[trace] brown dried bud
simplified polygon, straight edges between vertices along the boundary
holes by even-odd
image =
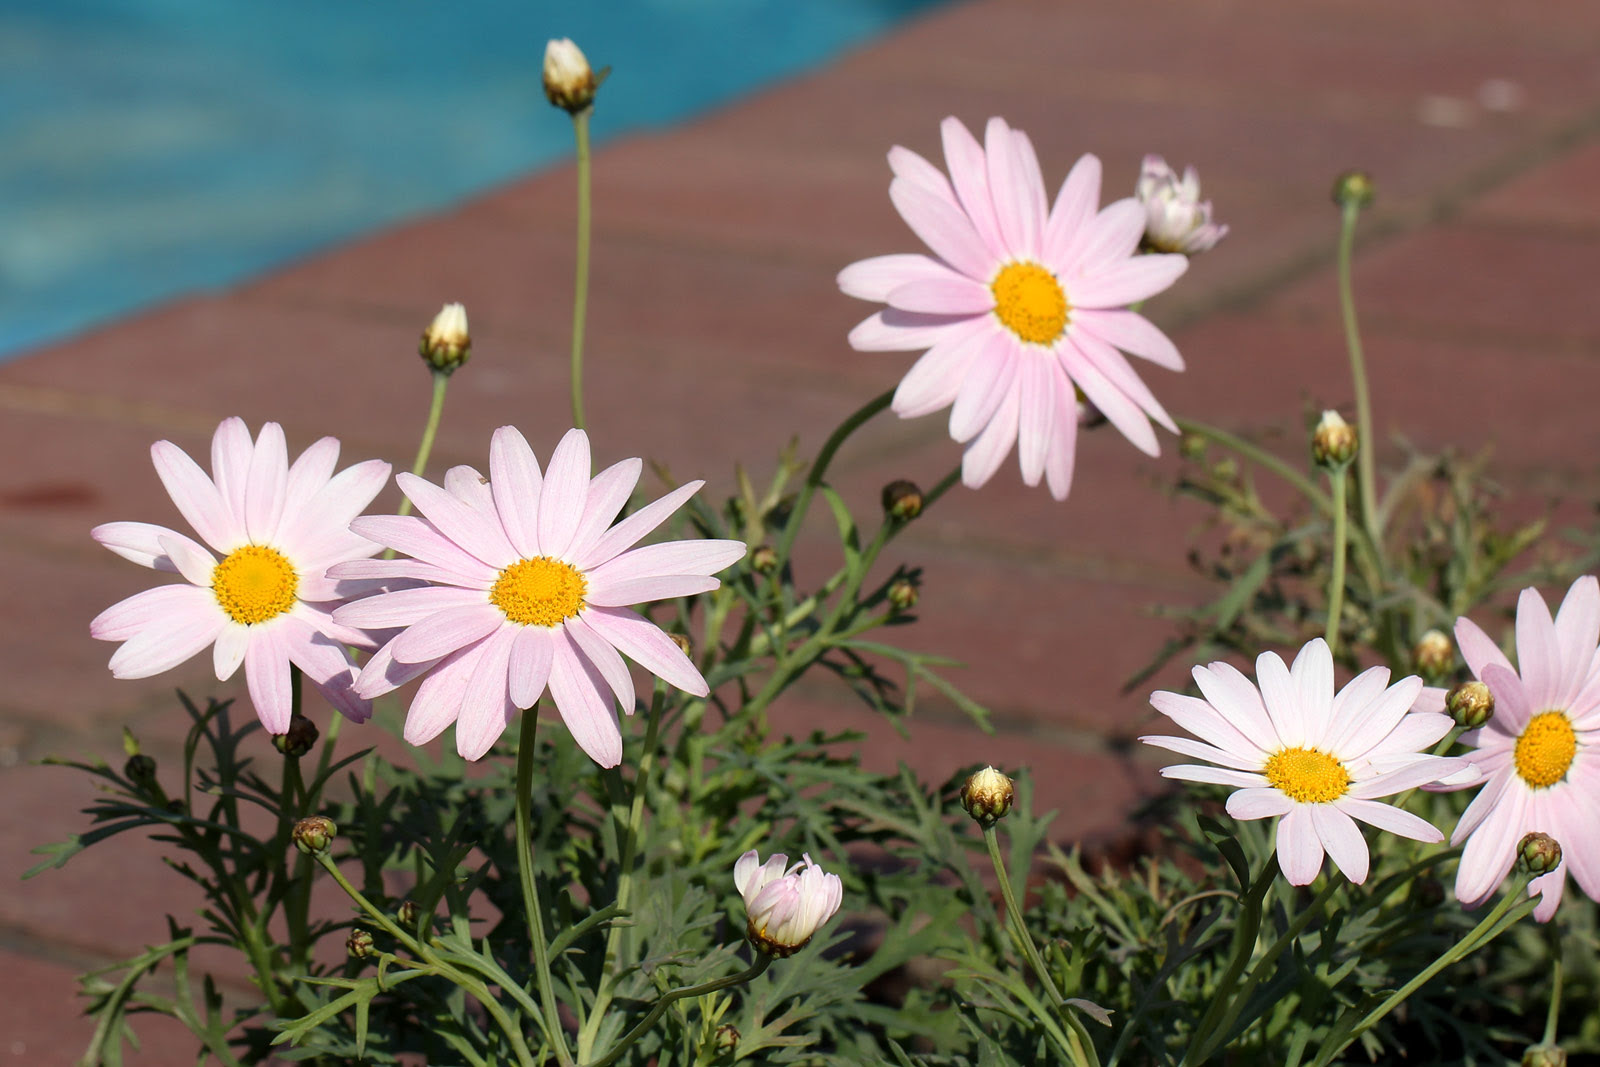
[[[1350,206],[1361,208],[1369,206],[1375,198],[1375,185],[1370,175],[1363,171],[1353,170],[1342,174],[1336,179],[1332,191],[1332,200],[1341,207]]]
[[[1568,1060],[1566,1052],[1559,1045],[1551,1044],[1540,1044],[1527,1047],[1521,1059],[1521,1067],[1566,1067]]]
[[[1324,469],[1335,470],[1342,469],[1353,460],[1358,450],[1358,437],[1356,429],[1348,424],[1337,411],[1325,410],[1313,433],[1312,440],[1312,451],[1315,462]]]
[[[886,592],[886,596],[891,609],[895,613],[905,612],[914,608],[919,600],[919,592],[915,584],[908,579],[901,578],[891,583]]]
[[[881,495],[882,505],[886,513],[896,521],[907,522],[916,518],[922,511],[924,502],[922,492],[916,484],[910,481],[901,479],[891,482],[883,488]]]
[[[1538,832],[1534,832],[1524,836],[1519,844],[1518,855],[1521,867],[1527,872],[1536,876],[1555,870],[1561,864],[1562,852],[1560,844],[1550,835]]]
[[[1458,725],[1467,729],[1475,729],[1482,726],[1492,718],[1495,710],[1495,701],[1491,689],[1482,681],[1470,680],[1461,683],[1451,689],[1446,696],[1446,710]]]
[[[960,789],[960,800],[963,807],[980,826],[988,828],[1009,812],[1015,797],[1015,788],[1012,780],[991,766],[987,766],[969,777]]]
[[[377,954],[371,934],[363,929],[356,929],[351,931],[346,941],[347,954],[353,958],[367,958]]]
[[[1430,629],[1421,635],[1412,651],[1412,661],[1415,670],[1429,682],[1437,681],[1448,673],[1454,665],[1455,650],[1451,639],[1439,629]]]
[[[402,927],[410,928],[415,926],[418,915],[418,908],[414,901],[407,899],[400,904],[396,911],[396,920]]]
[[[292,832],[292,837],[297,847],[302,852],[309,855],[318,855],[326,853],[337,833],[336,824],[328,817],[318,815],[305,817],[296,822]]]
[[[291,719],[286,733],[272,737],[274,747],[287,756],[298,758],[309,752],[316,742],[319,736],[318,728],[310,719],[302,715],[296,714]]]

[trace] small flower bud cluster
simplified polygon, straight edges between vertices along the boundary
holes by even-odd
[[[1494,696],[1486,684],[1477,680],[1470,680],[1457,685],[1448,692],[1446,698],[1446,710],[1453,720],[1464,729],[1478,729],[1493,717],[1495,706]]]
[[[1212,249],[1228,232],[1228,225],[1212,222],[1212,204],[1208,201],[1201,201],[1198,174],[1192,166],[1186,168],[1181,178],[1160,155],[1145,155],[1136,189],[1136,196],[1146,210],[1146,228],[1141,247],[1151,252],[1193,255]]]
[[[348,936],[346,942],[347,956],[358,959],[371,957],[377,954],[372,935],[364,929],[355,929]]]
[[[1335,410],[1325,410],[1314,431],[1312,439],[1312,451],[1315,462],[1326,470],[1337,470],[1346,467],[1354,458],[1358,450],[1358,433]]]
[[[423,333],[418,353],[438,374],[451,375],[470,357],[470,336],[467,317],[463,304],[457,303],[445,304]]]
[[[543,63],[543,84],[549,103],[572,114],[585,110],[593,104],[598,82],[585,55],[577,45],[568,38],[548,40]]]
[[[987,766],[969,777],[960,789],[960,800],[963,807],[979,825],[986,829],[992,826],[1009,812],[1015,798],[1015,787],[1011,779],[991,766]]]
[[[753,946],[766,954],[779,958],[789,957],[807,944],[818,928],[836,913],[842,901],[842,883],[838,876],[826,873],[805,854],[801,862],[785,870],[787,855],[776,854],[763,864],[755,849],[740,857],[734,868],[734,882],[746,906],[748,919],[747,936]]]
[[[914,582],[903,577],[892,582],[885,593],[892,613],[901,613],[912,610],[917,604],[919,600],[919,592]]]

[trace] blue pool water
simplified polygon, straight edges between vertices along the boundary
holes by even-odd
[[[599,140],[635,128],[672,123],[761,85],[812,66],[937,0],[428,0],[5,0],[0,15],[0,360],[179,292],[227,284],[365,230],[448,203],[570,153],[571,124],[542,98],[541,67],[545,39],[564,35],[580,43],[595,66],[612,65],[592,126]]]

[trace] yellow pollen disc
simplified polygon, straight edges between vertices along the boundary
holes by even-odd
[[[1566,714],[1561,711],[1547,711],[1533,717],[1516,742],[1514,750],[1514,765],[1517,772],[1528,785],[1535,788],[1548,788],[1564,779],[1575,757],[1577,745],[1576,734]]]
[[[991,282],[990,287],[996,301],[995,312],[1002,324],[1022,340],[1043,345],[1051,344],[1061,336],[1068,321],[1070,308],[1064,291],[1054,274],[1037,263],[1019,261],[1007,264]]]
[[[1328,803],[1345,795],[1352,780],[1342,764],[1330,754],[1306,748],[1293,747],[1280,750],[1268,760],[1263,770],[1271,785],[1295,801],[1306,803]]]
[[[583,574],[568,564],[547,557],[519,560],[502,570],[490,592],[490,601],[514,623],[552,627],[582,611],[587,587]]]
[[[247,545],[233,551],[214,567],[212,578],[213,593],[225,613],[236,622],[247,625],[265,622],[290,610],[297,601],[298,576],[288,559],[275,549],[257,545]]]

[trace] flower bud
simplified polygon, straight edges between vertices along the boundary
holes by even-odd
[[[416,903],[409,899],[405,899],[396,910],[396,920],[402,928],[411,928],[415,926],[418,915],[418,909]]]
[[[1565,1067],[1568,1061],[1566,1052],[1557,1044],[1541,1044],[1529,1046],[1524,1052],[1520,1062],[1523,1067]]]
[[[377,954],[371,934],[363,929],[354,929],[348,936],[345,945],[348,956],[359,959],[373,956]]]
[[[318,855],[326,853],[337,833],[337,827],[331,818],[319,815],[306,817],[297,821],[292,831],[292,839],[301,852],[310,855]]]
[[[769,574],[777,568],[778,562],[778,556],[776,551],[770,544],[763,544],[757,546],[751,553],[751,568],[759,574]]]
[[[1189,460],[1198,460],[1204,456],[1207,448],[1207,442],[1205,438],[1195,433],[1187,432],[1180,435],[1178,447],[1180,455]]]
[[[303,756],[311,750],[319,736],[318,728],[310,719],[296,713],[291,719],[286,733],[274,736],[272,740],[275,747],[285,755],[297,758]]]
[[[775,854],[763,865],[755,849],[738,858],[734,871],[734,881],[747,909],[747,937],[756,949],[777,958],[790,956],[807,944],[818,928],[836,913],[842,901],[842,883],[838,876],[826,873],[805,854],[801,862],[785,870],[787,855]]]
[[[1492,718],[1495,710],[1495,701],[1492,692],[1486,684],[1476,679],[1460,683],[1448,691],[1446,698],[1446,711],[1458,725],[1467,729],[1475,729],[1482,726]]]
[[[1192,166],[1186,167],[1181,179],[1160,155],[1145,155],[1136,189],[1136,196],[1146,210],[1146,227],[1141,246],[1147,252],[1193,255],[1210,250],[1228,233],[1228,226],[1212,222],[1212,204],[1208,201],[1201,201],[1198,174]]]
[[[1550,835],[1538,831],[1524,836],[1518,845],[1518,855],[1520,866],[1529,873],[1536,876],[1555,870],[1561,864],[1562,852],[1560,844]]]
[[[919,487],[913,482],[906,480],[896,480],[885,486],[882,491],[882,506],[889,516],[901,522],[906,522],[916,518],[921,513],[923,506],[923,496]]]
[[[1341,174],[1335,181],[1332,192],[1332,198],[1335,203],[1343,207],[1348,206],[1363,208],[1370,205],[1375,197],[1375,185],[1370,175],[1363,171],[1353,170]]]
[[[148,786],[156,780],[157,764],[154,758],[144,754],[136,753],[128,758],[124,766],[123,773],[130,781],[139,786]]]
[[[543,73],[544,90],[551,104],[575,114],[592,106],[597,86],[597,80],[584,53],[571,39],[561,38],[548,40],[544,58]]]
[[[1328,470],[1337,470],[1347,466],[1356,455],[1358,448],[1357,432],[1335,410],[1325,410],[1315,429],[1312,438],[1313,458],[1318,465]]]
[[[919,592],[915,584],[910,579],[900,578],[890,584],[886,592],[886,596],[892,612],[899,613],[911,610],[917,605],[919,598]]]
[[[688,636],[679,632],[672,632],[667,634],[674,644],[687,656],[692,656],[692,644]]]
[[[742,1036],[739,1030],[733,1024],[723,1024],[716,1029],[713,1038],[713,1047],[718,1055],[727,1055],[733,1053],[737,1048]]]
[[[1009,812],[1015,797],[1015,787],[1011,779],[991,766],[987,766],[969,777],[962,786],[959,795],[962,806],[979,825],[986,829],[992,826]]]
[[[419,349],[420,356],[437,372],[446,375],[453,374],[470,356],[470,337],[467,317],[463,304],[451,302],[443,307],[423,333]]]
[[[1430,629],[1420,636],[1412,651],[1413,668],[1429,682],[1436,681],[1450,671],[1454,663],[1454,647],[1449,637],[1437,629]]]

